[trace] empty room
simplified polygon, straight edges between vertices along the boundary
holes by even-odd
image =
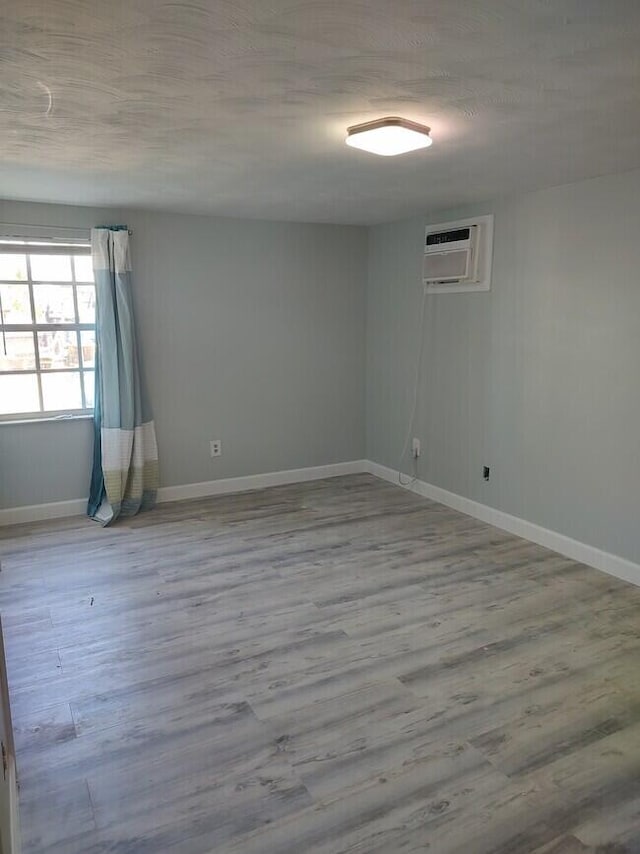
[[[635,0],[6,0],[0,7],[0,743],[0,854],[640,854],[640,3]]]

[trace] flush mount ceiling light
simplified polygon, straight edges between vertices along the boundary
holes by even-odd
[[[352,126],[347,129],[346,144],[376,154],[384,156],[392,156],[431,146],[430,128],[403,118],[395,117],[386,117],[380,119]]]

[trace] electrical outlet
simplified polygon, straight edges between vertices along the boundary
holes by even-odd
[[[420,457],[421,453],[421,443],[419,438],[414,437],[412,441],[412,456],[416,459]]]
[[[210,443],[210,453],[211,457],[217,457],[222,455],[222,449],[221,440],[211,440]]]
[[[490,480],[490,467],[488,466],[483,466],[483,478],[486,482]]]

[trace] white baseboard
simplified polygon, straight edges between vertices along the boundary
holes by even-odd
[[[598,549],[552,530],[544,528],[536,524],[451,492],[423,481],[417,480],[404,488],[527,540],[531,541],[572,559],[634,584],[640,586],[640,565],[618,556]],[[399,486],[398,471],[367,460],[366,470],[371,474]]]
[[[9,525],[25,523],[50,519],[75,516],[86,513],[87,498],[33,505],[28,505],[0,510],[0,527]]]
[[[356,460],[325,465],[257,474],[253,475],[166,487],[161,487],[158,491],[158,499],[159,503],[254,490],[272,486],[311,481],[326,478],[363,472],[367,470],[367,460]],[[87,498],[42,504],[23,506],[0,510],[0,526],[10,525],[86,514]]]
[[[368,464],[365,459],[311,467],[271,472],[168,487],[163,487],[158,490],[158,503],[235,493],[281,485],[298,483],[339,476],[365,472]]]

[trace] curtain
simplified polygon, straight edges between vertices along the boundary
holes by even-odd
[[[159,477],[157,448],[154,423],[138,363],[132,301],[129,234],[126,226],[93,228],[91,236],[93,264],[96,292],[96,355],[94,419],[94,454],[87,515],[108,526],[120,516],[132,516],[155,505]]]

